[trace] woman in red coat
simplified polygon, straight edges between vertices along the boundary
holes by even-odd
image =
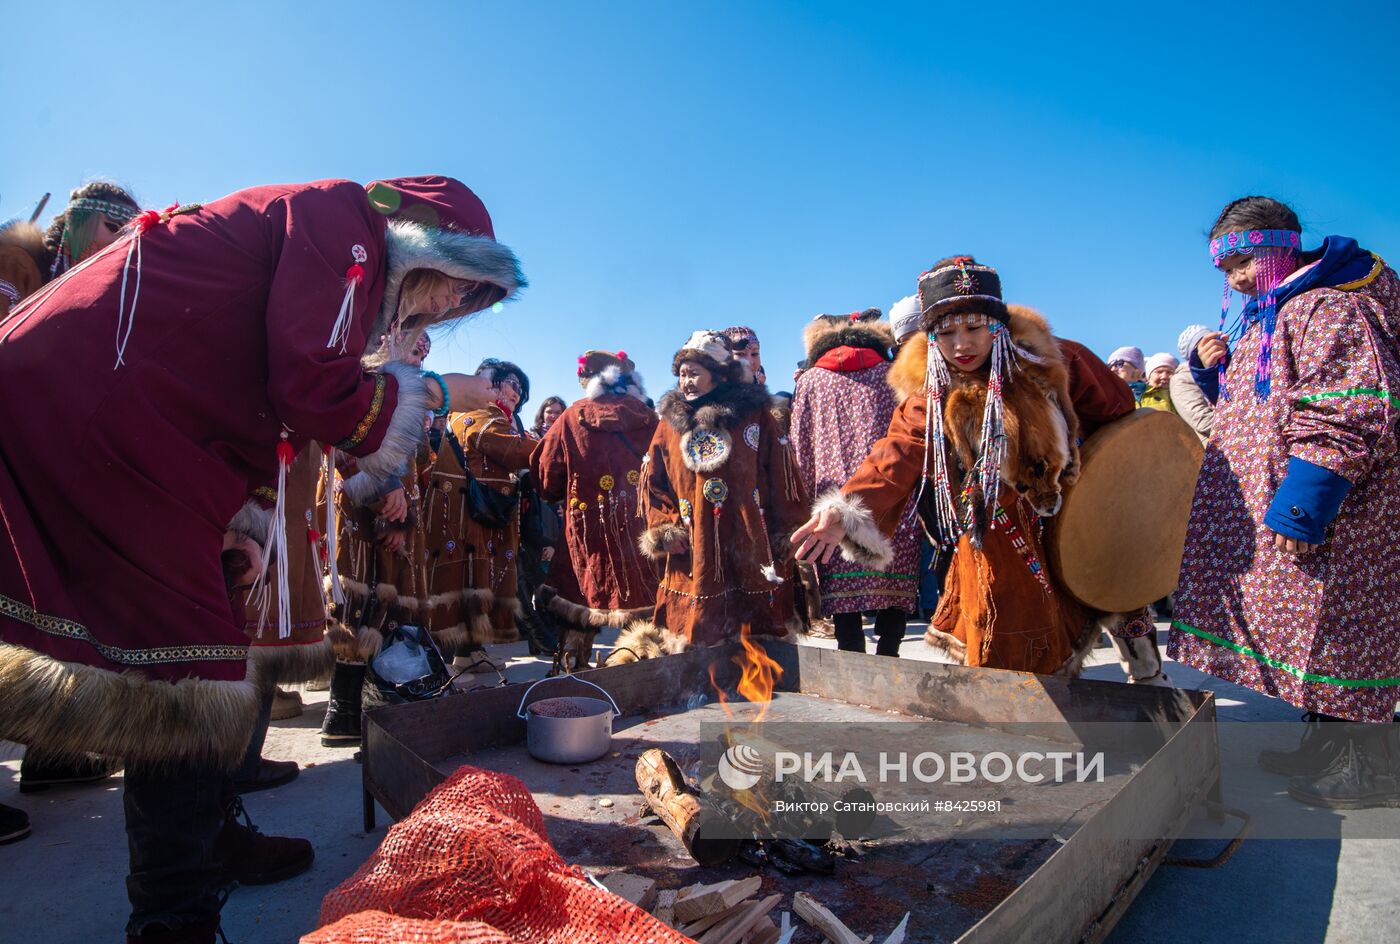
[[[390,475],[419,446],[425,410],[480,396],[468,377],[437,378],[402,362],[366,363],[363,358],[391,328],[410,333],[488,307],[523,284],[515,256],[496,241],[485,206],[466,186],[448,177],[417,177],[360,185],[346,180],[252,188],[212,202],[140,214],[120,239],[23,301],[0,326],[0,517],[0,737],[72,752],[90,750],[127,759],[127,810],[132,849],[130,934],[189,927],[191,940],[212,940],[218,917],[217,887],[226,880],[269,881],[279,877],[253,861],[266,847],[230,826],[222,800],[225,772],[246,749],[257,702],[257,680],[248,674],[242,609],[229,592],[251,582],[247,573],[225,574],[225,549],[257,565],[268,517],[244,503],[257,487],[277,484],[280,470],[313,438],[355,455],[363,472]],[[53,445],[56,429],[85,444],[81,464]]]
[[[593,350],[581,356],[577,375],[586,395],[568,407],[546,433],[530,465],[543,500],[564,503],[562,552],[556,558],[540,596],[551,614],[572,627],[565,648],[585,662],[597,632],[604,626],[622,626],[636,609],[649,612],[656,602],[657,576],[653,563],[642,556],[636,544],[646,524],[638,513],[641,465],[659,420],[648,404],[633,362],[624,354]]]

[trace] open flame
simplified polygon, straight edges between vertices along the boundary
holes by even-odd
[[[741,651],[732,660],[741,671],[737,691],[747,701],[759,706],[758,712],[743,730],[729,730],[724,739],[725,745],[730,746],[743,741],[745,732],[756,732],[770,709],[775,685],[783,673],[781,666],[769,656],[763,646],[753,640],[749,624],[742,624],[740,637]],[[764,783],[760,782],[753,790],[733,790],[732,798],[751,811],[764,823],[770,822],[773,816],[772,806],[764,795]],[[731,721],[737,720],[724,688],[717,682],[715,665],[711,665],[709,673],[711,683],[720,704]]]
[[[746,623],[741,626],[740,641],[743,650],[731,660],[739,667],[741,675],[736,690],[746,701],[761,706],[750,724],[756,725],[762,722],[769,711],[776,682],[782,677],[783,671],[780,665],[768,655],[763,646],[753,640],[750,625]],[[719,702],[728,717],[733,720],[735,716],[724,688],[717,682],[715,665],[711,665],[709,671],[710,681]]]

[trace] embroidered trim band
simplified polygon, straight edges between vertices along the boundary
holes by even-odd
[[[29,606],[0,594],[0,615],[29,625],[48,634],[86,643],[94,648],[108,661],[131,666],[197,661],[246,660],[249,647],[236,645],[162,647],[149,649],[125,649],[107,645],[96,639],[87,628],[72,620],[40,613]]]
[[[375,374],[375,387],[369,409],[350,436],[335,446],[342,451],[349,451],[361,445],[367,438],[372,428],[378,420],[382,410],[387,384],[387,377],[384,373]]]
[[[1272,247],[1297,250],[1301,249],[1301,235],[1298,231],[1284,230],[1253,230],[1223,234],[1208,242],[1213,264],[1218,268],[1224,257],[1236,254],[1252,254],[1257,248]]]

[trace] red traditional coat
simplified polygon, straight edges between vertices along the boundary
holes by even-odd
[[[641,400],[629,394],[602,393],[595,398],[586,397],[571,405],[546,433],[530,464],[542,497],[549,502],[564,502],[563,542],[570,564],[557,570],[566,579],[555,584],[559,594],[572,603],[599,610],[629,610],[652,606],[656,599],[657,575],[653,562],[643,557],[636,544],[646,524],[638,513],[640,468],[658,422],[655,412]],[[551,568],[552,584],[559,579]]]
[[[512,253],[495,242],[486,209],[469,189],[451,178],[422,176],[364,186],[348,181],[257,187],[209,203],[138,220],[129,236],[29,297],[0,326],[0,510],[0,639],[33,655],[114,671],[137,669],[152,679],[244,679],[247,646],[241,602],[231,602],[220,562],[223,534],[253,488],[276,482],[278,435],[286,430],[295,453],[314,438],[361,457],[361,467],[388,471],[416,448],[427,393],[417,369],[398,363],[373,372],[360,364],[396,311],[402,280],[417,267],[484,282],[469,304],[479,308],[513,291],[522,282]],[[75,462],[55,445],[57,435],[84,443],[84,462]],[[341,311],[342,340],[330,341]],[[0,696],[0,737],[8,729]]]
[[[663,566],[654,622],[702,646],[738,636],[746,624],[754,634],[785,635],[793,618],[791,596],[779,581],[791,556],[790,535],[806,518],[808,501],[787,439],[770,413],[766,388],[758,384],[728,383],[698,401],[686,401],[677,390],[663,396],[659,410],[662,420],[655,431],[642,475],[648,526],[639,546]],[[683,536],[689,544],[687,552],[669,555],[663,548],[669,536]]]

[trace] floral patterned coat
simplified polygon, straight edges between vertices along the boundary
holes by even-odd
[[[1262,334],[1257,324],[1246,333],[1232,353],[1225,380],[1228,397],[1219,398],[1194,499],[1168,652],[1171,656],[1215,676],[1285,700],[1300,708],[1359,721],[1389,721],[1400,693],[1400,457],[1396,429],[1400,406],[1400,279],[1377,257],[1370,273],[1358,282],[1308,291],[1285,302],[1279,309],[1272,349],[1272,389],[1267,399],[1256,396],[1252,382]],[[1297,459],[1351,483],[1318,548],[1297,558],[1276,549],[1266,516]],[[1306,517],[1300,502],[1283,510]]]

